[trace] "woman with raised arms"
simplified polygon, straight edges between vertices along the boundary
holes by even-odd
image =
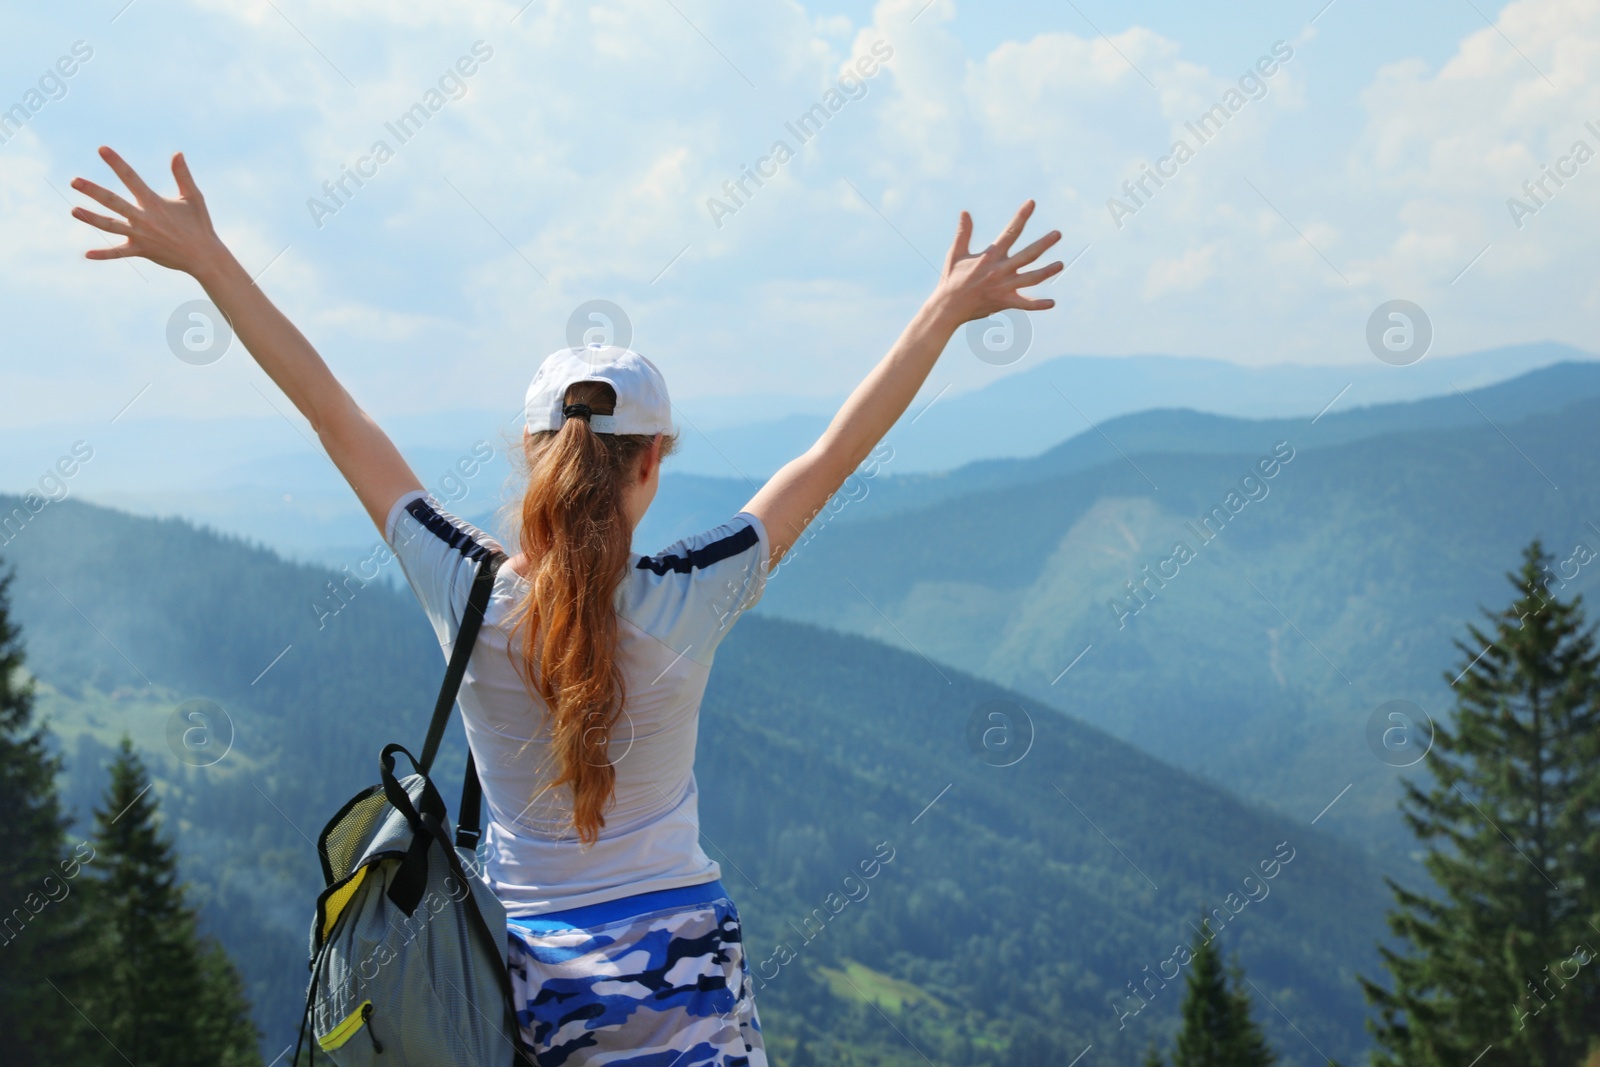
[[[520,550],[501,567],[458,700],[489,812],[486,877],[507,908],[510,968],[523,1041],[543,1062],[624,1064],[763,1065],[766,1060],[735,908],[712,861],[700,847],[694,758],[699,708],[716,647],[740,612],[758,601],[765,576],[906,409],[958,327],[1005,309],[1043,310],[1054,303],[1022,293],[1060,272],[1061,262],[1024,270],[1060,239],[1053,231],[1012,252],[1035,206],[1030,200],[987,248],[971,252],[972,219],[963,211],[939,280],[894,345],[853,391],[813,446],[783,467],[726,523],[646,556],[631,551],[632,533],[657,492],[661,464],[676,440],[666,385],[655,365],[633,350],[599,347],[559,350],[539,364],[527,392],[523,446],[529,479],[515,511]],[[138,256],[192,276],[221,310],[250,354],[304,416],[398,558],[448,657],[475,572],[501,546],[433,500],[389,438],[358,405],[301,332],[275,307],[219,238],[182,154],[171,160],[178,196],[160,196],[113,150],[99,152],[133,199],[78,177],[72,185],[110,213],[73,208],[75,218],[126,240],[85,254],[92,260]]]

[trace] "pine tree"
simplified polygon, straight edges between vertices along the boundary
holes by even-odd
[[[201,977],[206,988],[205,1011],[196,1020],[200,1046],[217,1050],[212,1061],[217,1067],[260,1067],[259,1032],[251,1019],[251,1005],[238,971],[222,944],[209,936],[201,942]]]
[[[175,1067],[240,1067],[260,1063],[257,1039],[237,973],[218,944],[199,935],[197,913],[187,904],[173,848],[160,832],[150,778],[128,739],[124,736],[97,821],[98,866],[104,875],[97,885],[97,917],[105,933],[107,960],[92,1014],[115,1050],[101,1059],[108,1067],[128,1061]]]
[[[1201,939],[1194,945],[1181,1010],[1182,1027],[1177,1038],[1173,1059],[1173,1067],[1271,1067],[1277,1060],[1252,1016],[1249,995],[1245,990],[1243,972],[1237,961],[1230,967],[1225,967],[1219,950],[1212,939]]]
[[[1233,1002],[1234,1036],[1230,1058],[1225,1061],[1234,1067],[1271,1067],[1279,1058],[1266,1042],[1264,1034],[1251,1016],[1252,1003],[1246,984],[1242,966],[1236,958],[1228,969],[1231,987],[1229,995]]]
[[[1277,1059],[1251,1015],[1251,1002],[1245,987],[1244,971],[1237,960],[1225,968],[1220,952],[1211,939],[1202,939],[1193,945],[1180,1013],[1182,1022],[1173,1057],[1173,1067],[1272,1067]],[[1153,1042],[1142,1060],[1142,1067],[1163,1067],[1164,1060]]]
[[[1393,991],[1362,977],[1364,992],[1381,1017],[1370,1025],[1381,1049],[1373,1063],[1422,1067],[1470,1062],[1494,1045],[1484,1065],[1561,1065],[1579,1063],[1600,1028],[1600,984],[1593,945],[1600,945],[1600,759],[1600,665],[1592,632],[1585,627],[1579,596],[1566,603],[1548,593],[1545,576],[1550,560],[1537,540],[1525,550],[1520,573],[1506,575],[1520,592],[1507,610],[1491,614],[1492,636],[1469,624],[1469,642],[1455,642],[1464,660],[1459,678],[1446,673],[1457,693],[1453,725],[1437,724],[1428,766],[1434,780],[1427,792],[1409,780],[1400,805],[1413,832],[1430,847],[1424,863],[1440,893],[1426,896],[1387,880],[1398,906],[1389,915],[1389,929],[1410,945],[1407,955],[1379,946]]]
[[[87,957],[86,914],[78,889],[86,853],[67,847],[67,822],[54,786],[61,762],[47,749],[48,732],[34,717],[32,680],[22,678],[24,659],[19,628],[9,618],[9,575],[0,580],[0,813],[0,971],[0,1033],[8,1063],[37,1064],[77,1062],[94,1036],[73,1005],[81,999],[80,982],[93,968]]]

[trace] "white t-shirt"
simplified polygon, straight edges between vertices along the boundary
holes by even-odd
[[[511,916],[525,916],[582,906],[643,892],[704,883],[720,877],[720,867],[700,848],[696,782],[693,770],[699,711],[715,649],[739,613],[759,601],[768,564],[769,540],[759,519],[743,511],[723,526],[683,540],[654,556],[636,555],[618,591],[618,661],[625,681],[625,706],[609,740],[617,787],[597,843],[584,849],[571,825],[571,785],[536,793],[560,772],[549,743],[546,705],[528,690],[514,662],[521,652],[507,616],[527,592],[527,581],[502,565],[458,698],[486,801],[487,878]],[[480,560],[499,544],[478,529],[444,511],[435,499],[419,489],[403,496],[391,507],[384,533],[436,632],[448,659]]]

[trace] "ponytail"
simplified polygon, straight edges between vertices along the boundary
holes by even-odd
[[[551,750],[560,771],[543,789],[571,786],[573,801],[572,821],[583,845],[593,844],[605,824],[604,811],[615,794],[615,770],[607,754],[612,729],[622,712],[626,688],[616,657],[618,630],[615,599],[631,560],[632,531],[625,508],[624,490],[654,439],[651,435],[597,434],[582,415],[566,419],[559,430],[524,435],[524,450],[530,478],[520,506],[520,545],[527,558],[528,593],[511,615],[521,655],[514,657],[526,685],[547,706],[551,721]],[[596,415],[614,412],[615,392],[604,382],[577,382],[568,388],[567,403],[587,405]],[[675,438],[663,438],[662,459],[671,451]]]

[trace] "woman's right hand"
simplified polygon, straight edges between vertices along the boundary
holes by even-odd
[[[87,179],[74,177],[71,186],[122,217],[108,217],[74,206],[72,216],[101,230],[124,237],[127,243],[109,248],[87,250],[87,259],[105,260],[135,256],[198,277],[226,258],[227,251],[215,232],[204,201],[180,152],[173,157],[172,168],[180,196],[172,200],[156,194],[124,159],[108,147],[100,147],[99,154],[132,194],[133,203]]]
[[[964,210],[939,283],[887,354],[852,393],[816,444],[769,478],[744,508],[761,520],[769,535],[769,569],[775,566],[849,476],[905,412],[956,330],[965,322],[986,318],[1003,309],[1044,310],[1054,306],[1054,300],[1024,296],[1021,291],[1053,277],[1064,269],[1060,261],[1032,270],[1022,270],[1062,238],[1058,230],[1044,235],[1014,255],[1010,252],[1034,210],[1034,201],[1026,202],[992,245],[975,254],[968,249],[973,227],[971,216]]]

